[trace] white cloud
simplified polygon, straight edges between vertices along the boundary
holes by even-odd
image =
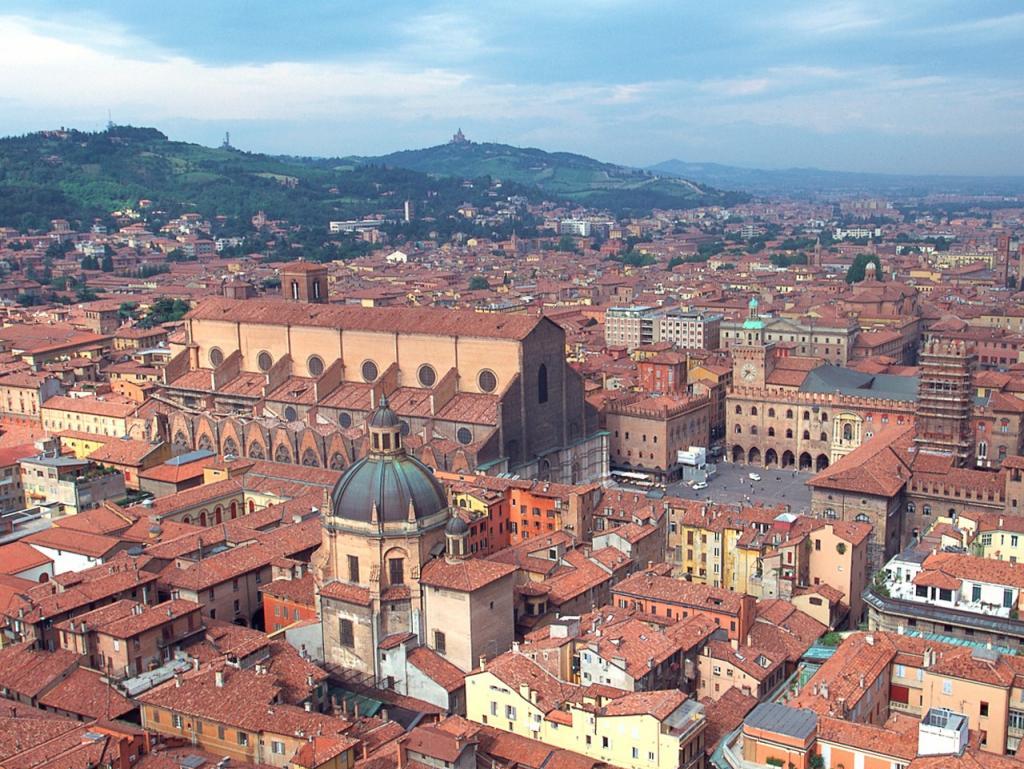
[[[871,9],[860,3],[850,2],[835,2],[827,4],[816,4],[786,13],[781,18],[781,26],[791,31],[806,35],[833,35],[860,31],[880,26],[885,20],[884,16],[875,9]]]
[[[1018,35],[1024,32],[1024,11],[995,17],[987,17],[942,25],[934,26],[928,26],[913,30],[913,34],[920,35],[939,35],[948,37],[954,40],[969,36],[984,35],[988,38],[1012,35]]]
[[[478,75],[472,61],[489,50],[487,34],[458,16],[435,13],[405,25],[393,52],[324,61],[279,61],[262,64],[210,64],[159,48],[111,24],[61,26],[20,17],[0,16],[0,132],[10,132],[14,120],[37,114],[66,122],[92,114],[101,120],[109,107],[117,119],[159,126],[172,121],[259,121],[296,124],[372,126],[380,144],[401,135],[416,143],[425,139],[423,125],[475,123],[482,139],[504,137],[513,143],[536,142],[548,148],[581,151],[632,144],[636,153],[650,153],[654,142],[675,131],[695,146],[727,127],[746,125],[789,128],[822,135],[857,132],[877,135],[970,137],[1007,136],[1024,121],[1024,96],[1019,75],[997,78],[938,76],[896,67],[835,68],[814,63],[767,67],[730,77],[650,79],[616,83],[558,81],[549,83],[498,82]],[[832,30],[863,28],[867,21],[848,10],[805,20],[805,27]],[[430,56],[437,38],[449,41],[445,55]],[[430,69],[419,66],[421,61],[440,62]],[[297,145],[290,150],[300,154],[308,149]]]

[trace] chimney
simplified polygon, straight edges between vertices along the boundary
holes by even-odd
[[[875,641],[873,634],[869,634],[865,636],[865,643],[870,646],[873,646]]]
[[[308,700],[304,702],[304,708],[306,712],[312,712],[312,703]]]
[[[480,655],[478,659],[479,667],[482,670],[484,670],[486,666],[486,655]]]
[[[224,680],[223,671],[219,670],[215,672],[215,685],[219,688],[223,688]]]
[[[862,673],[859,677],[859,688],[864,689],[865,687],[865,677]]]
[[[181,684],[181,675],[179,674],[175,674],[174,681],[175,679],[175,686],[176,688],[180,688]]]

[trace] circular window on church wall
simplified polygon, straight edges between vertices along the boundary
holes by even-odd
[[[346,428],[351,427],[352,423],[352,416],[347,412],[341,412],[339,415],[339,423],[341,427]]]
[[[290,422],[297,420],[297,413],[295,408],[291,406],[287,406],[284,412],[285,419]]]
[[[217,347],[212,347],[209,352],[209,359],[212,366],[217,367],[221,365],[224,359],[223,352]]]
[[[467,445],[471,443],[473,439],[473,435],[471,430],[465,427],[462,427],[457,430],[456,437],[459,443],[463,445]]]
[[[417,374],[419,383],[424,387],[432,387],[436,381],[436,372],[434,368],[428,364],[420,366]]]
[[[265,372],[269,371],[273,364],[272,356],[266,351],[259,352],[257,359],[257,364],[260,371]]]
[[[376,380],[379,374],[378,366],[371,360],[366,360],[361,367],[361,373],[365,382],[372,382]]]
[[[307,362],[307,368],[311,377],[318,377],[323,374],[325,367],[323,359],[316,355],[312,355]]]
[[[478,385],[481,391],[489,393],[494,391],[497,386],[497,378],[493,371],[485,369],[478,374]]]
[[[410,432],[410,426],[408,422],[403,420],[400,424],[400,432],[402,436],[408,436]]]

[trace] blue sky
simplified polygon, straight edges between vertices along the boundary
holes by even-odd
[[[116,122],[157,126],[173,137],[215,145],[228,129],[236,146],[256,151],[319,155],[374,154],[441,143],[460,125],[471,139],[579,152],[614,162],[644,165],[671,158],[765,167],[814,166],[834,169],[920,173],[1024,174],[1024,6],[1019,2],[891,0],[884,2],[697,2],[646,0],[517,0],[513,2],[329,2],[325,0],[179,0],[175,4],[116,0],[3,0],[0,17],[0,135],[60,126],[102,128],[109,108]]]

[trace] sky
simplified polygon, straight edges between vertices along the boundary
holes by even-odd
[[[673,158],[767,168],[806,166],[840,170],[904,173],[1024,174],[1024,3],[980,0],[901,0],[832,2],[665,0],[469,0],[465,2],[332,0],[176,0],[174,4],[133,0],[4,0],[0,5],[0,136],[63,126],[101,130],[110,114],[115,123],[155,126],[173,138],[215,146],[229,130],[233,146],[252,151],[319,156],[372,155],[444,143],[460,126],[469,139],[584,153],[605,161],[642,166]]]

